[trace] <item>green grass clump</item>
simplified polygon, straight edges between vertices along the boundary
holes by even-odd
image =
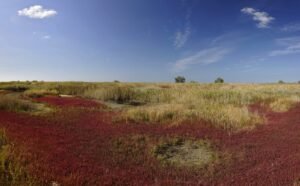
[[[42,97],[48,95],[58,95],[58,92],[56,90],[52,90],[36,89],[30,89],[26,91],[22,94],[25,96],[31,98],[37,98]]]
[[[25,100],[21,99],[20,95],[16,94],[7,94],[3,95],[0,95],[0,110],[15,112],[23,112],[32,114],[36,115],[49,113],[55,110],[51,109],[53,108],[48,107],[45,105],[40,103],[36,103],[29,100]]]
[[[118,85],[114,86],[100,87],[94,90],[95,89],[91,89],[87,90],[84,94],[85,97],[102,100],[103,101],[112,101],[118,103],[129,103],[132,101],[134,101],[137,95],[137,90],[136,92],[133,88],[126,86],[121,86]]]
[[[26,185],[30,186],[39,185],[36,181],[27,174],[24,167],[21,166],[16,155],[14,149],[15,151],[14,146],[10,144],[3,129],[0,129],[0,184],[4,186],[9,186]]]
[[[0,110],[12,111],[19,112],[28,112],[33,111],[37,109],[36,105],[32,103],[29,101],[19,99],[17,96],[11,95],[1,95],[0,98]]]
[[[286,112],[294,106],[295,104],[300,102],[300,97],[298,96],[293,96],[289,97],[281,98],[277,99],[271,103],[270,104],[270,108],[275,112]]]
[[[171,104],[148,106],[132,108],[128,109],[122,116],[126,121],[145,122],[153,123],[178,124],[185,122],[193,122],[201,120],[207,121],[218,127],[228,130],[232,130],[236,131],[238,130],[253,129],[256,125],[264,123],[264,119],[256,113],[251,113],[246,106],[241,108],[231,105],[220,105],[204,103],[197,105]]]

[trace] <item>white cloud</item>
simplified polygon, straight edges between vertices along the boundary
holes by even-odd
[[[49,35],[45,35],[41,38],[47,40],[51,39],[51,36]]]
[[[247,14],[247,15],[251,15],[253,20],[258,22],[257,27],[260,28],[269,28],[269,26],[271,23],[271,22],[275,20],[275,18],[271,16],[266,12],[261,12],[255,9],[250,7],[246,7],[246,8],[241,9],[241,12]]]
[[[223,59],[224,56],[230,52],[230,49],[225,48],[221,47],[214,47],[210,48],[198,51],[196,54],[192,55],[182,59],[177,60],[174,65],[174,71],[178,72],[181,71],[185,70],[189,65],[202,64],[209,64],[217,62]]]
[[[23,16],[35,19],[42,19],[50,17],[57,15],[57,11],[56,11],[52,9],[44,9],[43,6],[39,5],[35,5],[28,8],[24,8],[24,9],[18,11],[18,15],[21,16]]]
[[[269,56],[279,56],[283,55],[296,54],[300,53],[300,37],[289,37],[287,38],[281,38],[276,40],[277,45],[283,46],[284,48],[278,50],[274,50],[269,53]]]
[[[191,33],[189,24],[187,24],[184,29],[184,31],[177,31],[175,35],[174,45],[176,48],[180,48],[184,46],[184,45],[187,41],[188,40]]]
[[[284,26],[281,30],[285,32],[296,32],[300,31],[300,23],[296,23],[292,24],[289,24]]]

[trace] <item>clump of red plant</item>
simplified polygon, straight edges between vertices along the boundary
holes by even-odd
[[[99,103],[79,98],[44,97],[37,100],[62,107],[61,112],[40,116],[34,116],[20,113],[0,112],[0,126],[5,128],[9,137],[22,152],[27,171],[32,175],[39,178],[46,184],[57,183],[63,185],[216,185],[220,184],[227,185],[283,185],[292,184],[300,174],[300,160],[299,155],[300,143],[299,139],[300,127],[300,105],[286,113],[278,114],[266,111],[267,124],[252,131],[229,134],[223,130],[214,128],[203,122],[183,124],[178,126],[173,126],[112,123],[112,119],[119,113],[98,110],[79,109],[75,107],[97,107]],[[217,165],[210,174],[203,174],[197,170],[190,168],[167,166],[161,165],[151,153],[151,145],[164,138],[178,137],[185,138],[201,139],[210,140],[220,151],[232,153],[230,163]]]

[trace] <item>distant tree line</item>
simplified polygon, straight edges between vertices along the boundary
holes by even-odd
[[[186,78],[183,76],[178,76],[176,77],[175,78],[175,83],[185,83],[186,82]],[[216,83],[224,83],[225,82],[223,78],[219,77],[213,82]],[[191,83],[198,83],[195,81],[191,81]]]
[[[183,76],[178,76],[176,77],[175,78],[175,83],[184,83],[186,82],[186,78]],[[224,79],[221,77],[219,77],[213,82],[216,83],[220,84],[225,83]],[[279,79],[278,84],[285,84],[286,82],[282,80],[280,80]],[[195,81],[190,81],[190,83],[198,83]],[[300,81],[296,82],[299,84],[300,84]]]

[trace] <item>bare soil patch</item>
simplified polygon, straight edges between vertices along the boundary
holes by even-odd
[[[182,166],[200,168],[206,166],[204,165],[212,164],[218,156],[217,152],[216,152],[211,148],[209,143],[205,141],[201,140],[194,141],[190,140],[179,139],[175,138],[176,139],[170,139],[160,144],[155,147],[154,153],[157,158],[164,163],[170,164],[176,166]]]

